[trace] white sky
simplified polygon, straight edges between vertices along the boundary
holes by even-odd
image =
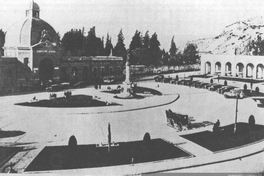
[[[122,27],[125,39],[127,49],[136,29],[144,33],[148,30],[150,35],[156,32],[162,48],[169,49],[172,36],[175,36],[175,41],[177,46],[182,45],[183,47],[188,40],[197,39],[207,37],[213,37],[221,33],[225,26],[237,21],[259,16],[264,16],[264,0],[34,0],[40,7],[40,18],[52,25],[61,35],[73,28],[79,29],[83,27],[87,30],[96,25],[96,35],[99,37],[106,36],[108,31],[112,39],[113,46],[117,40],[117,35]],[[25,12],[28,8],[31,0],[0,0],[0,29],[7,31],[10,26],[21,18],[25,17]]]

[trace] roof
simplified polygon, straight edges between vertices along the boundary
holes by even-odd
[[[38,18],[28,17],[27,17],[20,20],[14,24],[7,30],[5,43],[5,47],[17,47],[21,46],[25,47],[29,47],[35,44],[40,42],[43,29],[44,30],[46,30],[52,43],[58,43],[58,37],[56,32],[53,28],[53,27],[43,20]]]

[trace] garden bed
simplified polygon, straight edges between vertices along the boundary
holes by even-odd
[[[107,106],[120,105],[116,103],[112,103],[98,100],[99,99],[93,99],[93,97],[92,96],[82,95],[74,95],[69,98],[62,97],[50,99],[51,100],[42,100],[30,102],[18,103],[16,105],[28,106],[37,107],[51,107],[62,108],[81,107],[90,107]]]
[[[264,126],[260,125],[254,125],[252,126],[247,123],[237,123],[237,129],[235,134],[234,131],[234,124],[222,127],[219,133],[215,133],[210,131],[206,131],[193,134],[184,135],[180,136],[191,141],[205,148],[214,152],[233,148],[238,147],[258,141],[263,140],[264,140]]]
[[[40,153],[30,164],[25,171],[34,171],[57,170],[66,169],[89,168],[112,166],[150,162],[168,159],[184,157],[189,157],[190,155],[172,144],[165,141],[161,139],[153,139],[147,144],[142,141],[124,142],[119,143],[115,147],[111,147],[111,151],[112,152],[108,153],[108,147],[99,147],[95,145],[81,145],[77,146],[76,150],[72,150],[67,146],[57,146],[45,147]]]

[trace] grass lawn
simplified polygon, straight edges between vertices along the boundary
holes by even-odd
[[[93,107],[104,106],[108,106],[119,105],[119,104],[114,103],[110,103],[107,105],[107,103],[106,102],[95,99],[92,98],[92,96],[82,95],[74,95],[69,98],[61,97],[53,99],[47,100],[40,100],[36,102],[31,102],[17,103],[16,105],[28,106],[37,107],[59,107],[63,108],[78,107]]]
[[[89,168],[120,165],[131,164],[133,158],[133,163],[138,163],[155,161],[160,160],[190,156],[189,154],[183,151],[172,144],[165,141],[161,139],[152,139],[148,145],[147,145],[142,141],[125,142],[119,143],[118,142],[119,146],[112,147],[110,154],[107,147],[96,147],[96,145],[79,145],[75,151],[71,151],[68,146],[59,146],[45,147],[26,169],[25,171],[34,171],[55,170],[68,169],[85,168]]]
[[[222,130],[217,134],[214,133],[210,131],[206,131],[193,134],[184,135],[180,136],[191,141],[205,148],[214,152],[217,151],[233,148],[248,144],[254,142],[264,139],[264,126],[260,125],[257,125],[251,126],[247,123],[237,123],[237,131],[234,135],[234,132],[233,134],[234,124],[229,125],[227,126],[221,127]]]
[[[136,86],[138,87],[134,87],[134,89],[133,89],[136,94],[141,94],[148,93],[154,95],[161,95],[163,94],[159,91],[154,89],[144,87]],[[117,94],[121,93],[121,90],[119,89],[112,89],[114,90],[106,91],[102,91],[108,93]]]
[[[0,130],[0,138],[5,138],[19,136],[25,134],[25,132],[21,131],[4,131]]]

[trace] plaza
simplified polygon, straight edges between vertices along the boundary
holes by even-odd
[[[102,86],[101,90],[92,88],[74,89],[71,90],[73,95],[83,94],[97,96],[103,101],[115,102],[123,106],[112,106],[80,108],[51,108],[19,106],[13,104],[29,101],[35,96],[39,100],[44,99],[48,99],[50,93],[44,92],[25,95],[1,97],[1,131],[20,131],[26,134],[1,139],[1,146],[19,146],[31,150],[26,150],[18,153],[10,159],[8,163],[13,162],[17,164],[13,167],[20,173],[76,173],[85,174],[85,173],[102,175],[109,174],[114,175],[135,174],[159,172],[263,172],[263,163],[259,162],[263,156],[263,140],[260,141],[217,152],[213,152],[182,137],[184,135],[196,133],[204,131],[212,131],[213,125],[190,130],[178,131],[168,126],[165,113],[165,110],[170,109],[175,112],[185,114],[192,118],[197,122],[208,121],[214,123],[219,119],[222,126],[233,124],[235,120],[235,99],[226,99],[223,95],[204,89],[200,89],[178,85],[162,83],[156,83],[153,81],[146,81],[142,82],[138,82],[138,86],[150,87],[163,93],[159,96],[147,96],[142,99],[132,99],[128,100],[113,98],[113,94],[105,93],[107,86]],[[112,141],[116,143],[123,142],[138,141],[142,140],[145,133],[148,132],[152,139],[160,138],[173,144],[189,154],[192,157],[170,159],[152,162],[107,167],[44,171],[24,171],[28,166],[46,146],[67,146],[69,138],[73,135],[76,137],[78,145],[100,144],[107,143],[107,127],[109,122],[111,126]],[[258,107],[256,102],[251,98],[240,99],[238,106],[238,122],[243,122],[248,123],[248,117],[253,114],[257,124],[264,124],[262,116],[264,109]],[[57,93],[57,97],[63,97],[63,91]],[[110,85],[114,88],[118,85]],[[248,167],[244,167],[246,162]]]

